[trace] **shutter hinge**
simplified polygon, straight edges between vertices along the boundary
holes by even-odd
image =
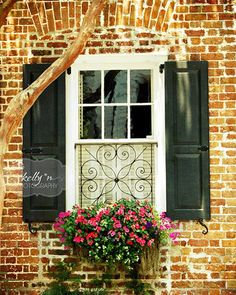
[[[31,234],[37,234],[38,230],[42,229],[39,227],[33,227],[31,223],[32,222],[28,222],[28,229]]]
[[[160,64],[159,68],[159,72],[162,73],[163,73],[165,67],[164,64]]]
[[[67,74],[70,75],[71,73],[71,67],[67,68]]]
[[[204,223],[203,219],[201,218],[197,220],[197,224],[198,223],[204,227],[206,229],[203,229],[202,234],[206,235],[208,232],[209,231],[207,225],[205,224]]]

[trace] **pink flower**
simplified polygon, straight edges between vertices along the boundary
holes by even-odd
[[[136,237],[135,236],[134,232],[132,232],[128,235],[132,238]]]
[[[118,220],[117,218],[113,216],[111,219],[115,222],[119,221]]]
[[[121,233],[119,232],[118,231],[116,238],[114,238],[118,241],[121,237]]]
[[[93,240],[89,240],[88,242],[87,240],[87,244],[91,246],[94,242]]]
[[[65,237],[61,237],[60,240],[61,243],[64,243],[65,241]]]
[[[127,213],[124,218],[125,220],[129,221],[131,219],[131,215],[130,217]]]
[[[166,217],[166,212],[162,212],[160,215],[160,219],[161,217],[162,219]]]
[[[53,226],[56,231],[65,232],[65,229],[62,227],[60,226],[64,225],[64,221],[57,221]]]
[[[67,217],[71,215],[71,212],[69,211],[65,212],[60,212],[58,216],[60,217],[58,218],[63,218]]]
[[[78,236],[74,238],[73,241],[77,243],[82,243],[84,240],[84,238],[80,236]]]
[[[113,226],[115,228],[121,228],[122,226],[120,222],[118,221],[114,223]]]
[[[149,247],[154,243],[154,239],[150,239],[152,240],[149,240],[147,244]]]
[[[137,237],[136,240],[141,246],[143,246],[147,243],[146,242],[144,239]]]
[[[99,212],[98,214],[100,218],[101,217],[104,215],[108,216],[110,212],[110,208],[102,208]]]
[[[80,223],[85,224],[87,224],[87,221],[83,215],[80,215],[76,218],[75,222],[76,224]]]
[[[116,234],[115,231],[111,230],[108,232],[109,235],[114,236]]]
[[[130,231],[128,227],[124,226],[123,229],[127,234],[129,231]]]
[[[87,240],[91,239],[92,238],[97,238],[98,236],[99,235],[95,232],[91,232],[87,234],[86,239]]]
[[[85,212],[85,210],[80,208],[78,208],[77,215],[80,215]]]
[[[124,209],[123,208],[119,208],[119,210],[115,213],[118,215],[124,215]]]
[[[138,217],[136,216],[134,216],[132,217],[134,222],[138,221]]]
[[[98,218],[95,217],[91,218],[88,222],[89,224],[95,227],[96,225],[97,227],[98,221],[97,223],[97,219]]]
[[[98,226],[96,226],[96,231],[99,233],[101,231],[102,227]]]
[[[129,245],[133,245],[133,241],[129,240],[128,239],[126,243]]]
[[[139,211],[139,215],[142,217],[144,217],[146,213],[146,212],[145,208],[141,207]]]
[[[135,229],[139,229],[140,227],[141,226],[137,223],[135,224],[134,224],[131,226],[133,230]]]
[[[172,240],[175,241],[176,239],[180,234],[179,232],[171,232],[173,233],[169,233],[171,234],[169,235]]]

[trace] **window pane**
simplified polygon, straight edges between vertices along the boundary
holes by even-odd
[[[151,71],[149,70],[131,70],[130,73],[130,95],[131,103],[144,103],[151,102],[151,82],[150,84],[151,78]]]
[[[81,117],[83,117],[83,124],[81,127],[81,138],[86,139],[97,139],[101,138],[101,107],[85,107],[81,108],[81,110],[83,113],[82,112]]]
[[[99,71],[83,71],[82,73],[81,71],[82,79],[82,83],[83,91],[82,89],[83,95],[83,103],[100,103],[101,101],[101,72]]]
[[[105,134],[105,138],[126,138],[127,136],[127,107],[125,106],[109,106],[105,107]]]
[[[105,79],[104,83],[105,91],[104,95],[105,99],[105,103],[123,103],[127,102],[127,71],[123,70],[113,70],[109,71],[105,71]]]
[[[134,138],[146,138],[146,136],[151,135],[151,106],[131,106],[131,137]]]

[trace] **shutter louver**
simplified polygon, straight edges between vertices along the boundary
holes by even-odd
[[[49,174],[44,173],[43,177],[50,177],[50,173],[57,176],[60,168],[60,178],[64,172],[65,158],[65,74],[62,74],[59,78],[52,83],[40,96],[24,118],[23,125],[23,158],[24,168],[23,175],[27,174],[29,176],[37,175],[35,173],[39,172],[38,176],[45,172],[45,166],[42,171],[31,171],[31,160],[38,161],[46,160],[50,163],[46,169],[51,169]],[[44,194],[40,194],[30,193],[29,187],[35,184],[29,178],[23,177],[23,218],[25,222],[47,222],[54,221],[60,211],[65,210],[65,192],[64,188],[56,195],[47,195],[48,191],[44,190]],[[49,65],[43,64],[33,64],[31,65],[24,65],[24,89],[38,78]],[[59,167],[55,163],[61,163],[63,166]]]
[[[165,62],[165,85],[166,101],[165,105],[166,119],[166,158],[167,204],[167,213],[171,218],[184,220],[199,219],[210,219],[210,203],[209,180],[209,137],[208,102],[208,64],[206,61],[172,62]]]

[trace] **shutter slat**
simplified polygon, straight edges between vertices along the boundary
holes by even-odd
[[[24,118],[23,123],[23,153],[23,157],[24,169],[23,174],[27,173],[28,176],[33,176],[36,171],[32,167],[29,160],[40,161],[49,161],[47,165],[36,167],[40,175],[44,174],[44,179],[48,176],[64,176],[65,156],[65,76],[63,73],[59,78],[52,83],[40,96]],[[52,189],[49,195],[48,190],[43,190],[43,194],[37,194],[29,188],[34,183],[23,177],[23,218],[25,222],[45,222],[54,221],[58,214],[65,209],[65,190],[55,190],[55,196]],[[38,78],[49,65],[43,64],[33,64],[31,65],[24,65],[24,89]],[[61,180],[55,181],[55,185],[59,184]],[[59,161],[53,162],[49,162],[54,159]],[[57,166],[59,162],[61,166]]]
[[[165,62],[165,84],[166,102],[165,107],[166,111],[166,163],[167,169],[166,173],[167,187],[167,215],[174,219],[198,219],[202,218],[206,219],[210,218],[209,167],[209,151],[202,151],[198,148],[202,146],[209,146],[208,98],[208,63],[205,61],[188,62]]]

